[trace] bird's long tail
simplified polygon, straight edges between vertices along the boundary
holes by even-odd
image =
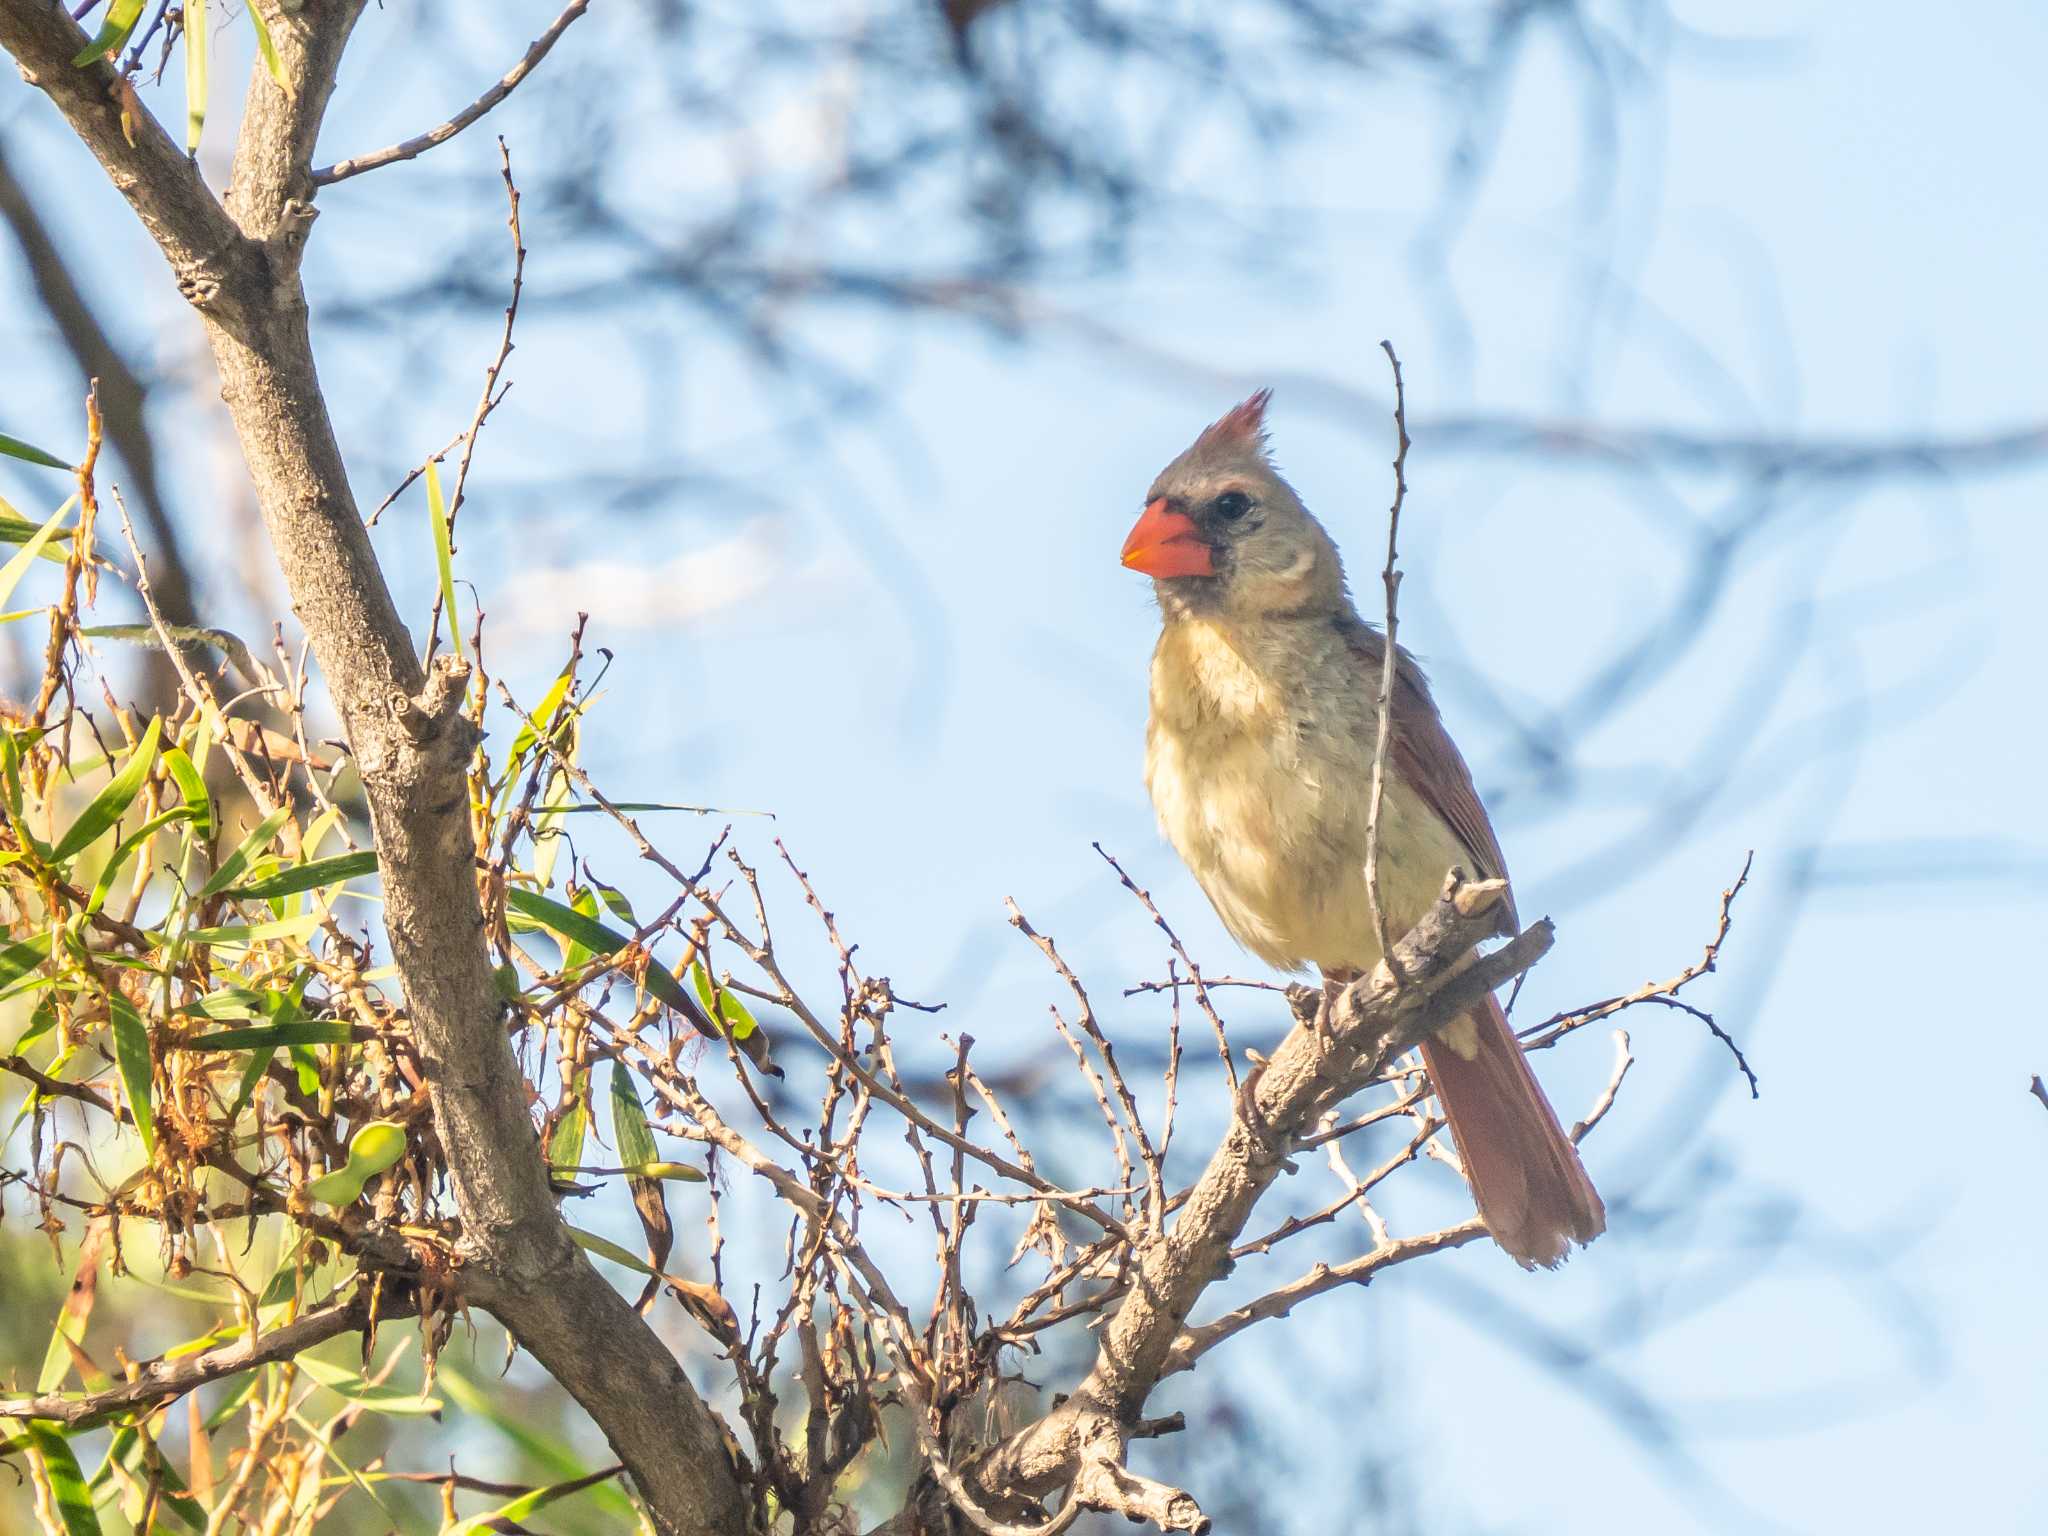
[[[1421,1054],[1462,1160],[1477,1208],[1495,1241],[1525,1268],[1557,1266],[1567,1255],[1571,1242],[1588,1243],[1606,1229],[1604,1208],[1571,1141],[1565,1135],[1497,1001],[1491,996],[1468,1016],[1476,1046],[1469,1058],[1443,1037],[1424,1043]]]

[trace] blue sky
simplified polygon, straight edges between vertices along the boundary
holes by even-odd
[[[1169,229],[1118,283],[1041,291],[1039,302],[1141,340],[1147,359],[1057,324],[1023,347],[920,326],[883,429],[804,445],[771,439],[710,357],[672,398],[637,391],[588,327],[544,312],[521,333],[513,395],[484,437],[484,475],[567,474],[562,502],[496,542],[488,479],[465,523],[464,565],[502,628],[498,662],[531,693],[556,663],[561,615],[581,605],[619,659],[587,746],[595,773],[619,794],[766,807],[872,964],[911,996],[948,999],[993,1060],[1063,1049],[1042,1022],[1052,979],[1001,918],[1012,895],[1106,997],[1163,965],[1152,932],[1088,847],[1118,852],[1212,969],[1247,969],[1156,832],[1139,778],[1150,595],[1114,554],[1150,477],[1207,419],[1268,381],[1278,461],[1343,544],[1369,603],[1389,488],[1382,335],[1402,351],[1414,419],[1402,637],[1430,663],[1452,725],[1495,803],[1524,914],[1553,914],[1560,941],[1523,996],[1525,1019],[1667,974],[1695,956],[1746,849],[1757,859],[1722,965],[1700,996],[1744,1042],[1764,1089],[1750,1102],[1723,1052],[1678,1014],[1631,1015],[1637,1067],[1587,1160],[1620,1219],[1561,1275],[1525,1277],[1489,1248],[1434,1259],[1219,1351],[1186,1392],[1226,1374],[1274,1418],[1310,1493],[1364,1441],[1397,1451],[1433,1530],[2038,1530],[2048,1518],[2046,1228],[2035,1217],[2048,1165],[2048,1113],[2024,1093],[2048,1046],[2025,966],[2048,914],[2037,617],[2048,468],[1797,493],[1660,682],[1574,745],[1592,789],[1560,810],[1537,794],[1505,717],[1538,718],[1638,636],[1695,569],[1684,535],[1740,514],[1734,481],[1676,472],[1657,483],[1432,446],[1428,422],[1471,410],[1740,435],[1966,435],[2046,419],[2044,12],[1988,2],[1955,19],[1904,6],[1679,6],[1680,20],[1742,46],[1671,36],[1657,81],[1625,96],[1613,213],[1583,216],[1578,97],[1562,55],[1532,56],[1506,106],[1498,153],[1436,283],[1419,270],[1412,238],[1437,205],[1445,141],[1433,96],[1392,82],[1310,102],[1312,131],[1264,169],[1221,147],[1185,188],[1232,229],[1271,230],[1282,269],[1201,260]],[[337,342],[336,415],[357,462],[416,460],[467,420],[475,370],[414,390]],[[772,495],[730,503],[687,486],[651,513],[593,513],[573,475],[677,446],[726,457]],[[450,175],[495,179],[495,147],[473,134],[423,162],[325,193],[321,233],[361,230]],[[168,426],[196,541],[224,536],[234,487],[209,390]],[[196,335],[170,298],[123,297],[124,329],[169,370],[196,366]],[[1488,1323],[1509,1307],[1595,1351],[1589,1385],[1570,1387]],[[1538,1063],[1568,1120],[1604,1082],[1610,1048],[1596,1031]],[[432,571],[418,517],[388,517],[379,541],[406,610],[425,617]],[[338,152],[389,137],[390,101],[344,89],[325,143]],[[1398,1229],[1455,1216],[1459,1193],[1427,1166],[1389,1204]],[[1615,1417],[1627,1391],[1669,1416],[1687,1471]],[[494,121],[520,160],[546,157],[547,128],[516,96]],[[900,340],[851,317],[826,332],[848,356],[885,356]],[[488,358],[494,320],[433,332],[438,357]],[[1675,826],[1644,808],[1695,780],[1716,786]],[[1798,1238],[1776,1251],[1743,1240],[1796,1204]],[[64,393],[11,375],[17,389],[57,428]],[[65,185],[82,217],[112,218],[104,188]],[[594,839],[600,871],[631,885],[627,853]],[[1114,1022],[1156,1036],[1162,1012],[1134,1001]],[[106,272],[141,255],[126,232],[108,237]],[[1718,1172],[1680,1180],[1704,1148]]]

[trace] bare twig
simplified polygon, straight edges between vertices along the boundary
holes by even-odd
[[[1624,1030],[1616,1029],[1613,1037],[1616,1049],[1615,1063],[1607,1084],[1586,1117],[1572,1126],[1569,1136],[1576,1145],[1598,1125],[1612,1107],[1623,1082],[1633,1064],[1629,1034]]]
[[[1753,850],[1748,853],[1736,880],[1721,893],[1716,927],[1699,960],[1661,981],[1647,983],[1634,991],[1573,1012],[1557,1014],[1520,1033],[1528,1051],[1548,1048],[1571,1032],[1644,1003],[1655,1003],[1682,1011],[1701,1021],[1728,1049],[1747,1082],[1754,1100],[1760,1093],[1758,1080],[1735,1039],[1710,1013],[1677,999],[1675,994],[1701,976],[1714,971],[1730,929],[1733,902],[1747,884],[1754,858]]]
[[[459,134],[503,101],[546,56],[570,25],[586,11],[591,0],[572,0],[532,45],[518,63],[471,104],[446,121],[418,135],[376,151],[337,162],[311,172],[314,185],[329,185],[390,164],[411,159]]]
[[[1382,901],[1379,878],[1380,835],[1387,763],[1392,737],[1394,684],[1397,670],[1397,596],[1402,574],[1396,568],[1399,521],[1406,494],[1405,461],[1410,442],[1406,426],[1404,388],[1399,360],[1389,340],[1380,343],[1392,366],[1395,395],[1394,419],[1397,433],[1397,451],[1392,463],[1396,486],[1389,512],[1386,561],[1382,574],[1385,596],[1383,651],[1377,698],[1377,733],[1368,806],[1365,875],[1366,891],[1380,953],[1397,982],[1402,980],[1393,956],[1392,938]]]
[[[1194,961],[1171,926],[1160,912],[1147,891],[1139,887],[1126,872],[1116,858],[1096,842],[1090,845],[1110,866],[1126,889],[1138,900],[1155,924],[1166,937],[1175,955],[1188,972],[1198,1006],[1212,1026],[1219,1053],[1234,1099],[1240,1094],[1240,1083],[1224,1022],[1209,996],[1207,985],[1198,965]]]
[[[71,1426],[85,1425],[123,1411],[156,1407],[208,1383],[271,1362],[289,1359],[321,1342],[364,1327],[369,1315],[366,1295],[360,1292],[349,1300],[313,1311],[253,1338],[245,1337],[203,1352],[175,1359],[161,1359],[142,1366],[130,1380],[104,1390],[87,1393],[55,1393],[26,1398],[0,1399],[0,1417],[54,1421]],[[386,1297],[379,1310],[386,1318],[406,1315],[403,1301]]]

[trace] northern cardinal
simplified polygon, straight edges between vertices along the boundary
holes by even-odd
[[[1266,962],[1291,970],[1313,963],[1331,986],[1370,970],[1381,958],[1363,872],[1384,638],[1355,611],[1336,544],[1270,462],[1264,420],[1269,391],[1258,392],[1210,426],[1156,478],[1122,552],[1122,564],[1152,577],[1164,622],[1151,667],[1146,779],[1162,828],[1236,939]],[[1459,1151],[1477,1208],[1495,1241],[1525,1267],[1552,1266],[1605,1230],[1604,1207],[1508,1026],[1498,1000],[1493,997],[1422,1046],[1423,1061]],[[1416,661],[1399,648],[1378,850],[1381,900],[1391,934],[1404,934],[1434,902],[1452,865],[1478,878],[1506,878],[1505,862],[1466,765],[1446,731]]]

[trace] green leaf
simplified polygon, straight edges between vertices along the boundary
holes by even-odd
[[[645,1276],[667,1279],[663,1273],[639,1255],[610,1240],[592,1232],[570,1225],[566,1229],[575,1244],[593,1254],[619,1264]]]
[[[169,824],[190,818],[189,808],[181,804],[150,819],[122,840],[108,860],[90,894],[87,910],[91,914],[100,911],[119,872],[142,844],[152,835]]]
[[[35,1454],[41,1461],[67,1536],[101,1536],[101,1530],[81,1468],[69,1443],[55,1428],[45,1421],[29,1421],[27,1433]]]
[[[139,793],[154,767],[161,726],[160,718],[152,717],[142,740],[131,753],[128,765],[105,786],[52,848],[49,862],[61,865],[83,850],[109,829],[115,826]]]
[[[57,530],[57,525],[78,501],[75,493],[59,507],[0,569],[0,609],[5,609],[16,586]]]
[[[547,928],[597,954],[610,955],[630,942],[626,936],[559,902],[518,886],[506,890],[507,910],[525,920],[522,926]],[[709,1015],[659,962],[650,962],[643,973],[646,986],[660,1001],[681,1014],[703,1033],[715,1028]],[[779,1077],[782,1071],[772,1063],[766,1035],[742,1006],[728,1007],[720,1013],[747,1055],[765,1072]],[[731,993],[724,994],[729,1005],[733,1002]]]
[[[597,899],[587,887],[574,894],[569,904],[571,909],[581,916],[594,921],[597,916]],[[577,942],[571,942],[564,956],[564,969],[577,970],[591,959],[593,952],[589,947]]]
[[[0,454],[42,466],[60,469],[71,469],[73,466],[40,448],[4,433],[0,433]]]
[[[7,987],[49,958],[53,933],[47,931],[32,938],[9,945],[0,950],[0,988]]]
[[[613,801],[607,805],[589,804],[562,805],[553,810],[555,815],[578,814],[608,814],[612,811],[627,813],[678,812],[702,815],[763,817],[776,820],[774,812],[740,808],[704,806],[680,803]]]
[[[610,1101],[614,1145],[620,1164],[631,1167],[655,1164],[660,1156],[646,1116],[629,1072],[622,1062],[613,1061],[610,1077]]]
[[[447,1528],[442,1536],[480,1536],[484,1532],[496,1529],[514,1529],[543,1507],[616,1476],[616,1469],[609,1469],[569,1481],[534,1489],[507,1502],[497,1508],[470,1516]]]
[[[116,1063],[137,1128],[147,1153],[153,1158],[156,1147],[156,1131],[153,1121],[153,1090],[149,1034],[146,1023],[127,998],[117,992],[108,992],[108,998]]]
[[[255,31],[258,49],[268,72],[279,89],[290,95],[290,87],[285,72],[266,22],[257,3],[250,3],[245,6]]]
[[[438,461],[431,459],[425,464],[425,480],[443,610],[455,655],[460,659],[464,654],[452,576],[451,529],[438,473]]]
[[[589,1074],[587,1068],[576,1073],[570,1091],[570,1101],[567,1111],[561,1116],[549,1141],[548,1162],[553,1170],[570,1169],[580,1164],[590,1119],[589,1090]]]
[[[378,866],[376,852],[366,850],[314,860],[302,865],[286,867],[277,873],[264,876],[227,889],[223,894],[237,898],[271,899],[343,882],[351,878],[375,873]]]
[[[27,543],[38,533],[40,525],[14,515],[0,515],[0,542],[19,546]],[[68,529],[53,533],[45,546],[39,549],[39,558],[62,565],[68,558],[68,541],[72,535]]]
[[[702,963],[693,962],[689,970],[695,989],[706,1011],[721,1019],[731,1030],[734,1040],[744,1040],[757,1029],[757,1022],[736,994],[727,988],[714,988]]]
[[[291,814],[288,806],[280,806],[264,819],[214,872],[199,892],[200,901],[212,897],[236,882],[241,876],[251,860],[266,849]]]
[[[588,915],[560,902],[519,887],[511,887],[506,892],[506,906],[520,915],[595,954],[608,955],[624,947],[629,941],[627,936],[616,932]],[[650,977],[657,967],[649,966]]]
[[[341,1169],[328,1173],[308,1186],[308,1193],[313,1199],[334,1207],[346,1206],[358,1198],[369,1179],[391,1167],[404,1155],[406,1144],[405,1126],[397,1121],[373,1121],[360,1128],[350,1139],[348,1163]]]
[[[573,682],[573,672],[566,667],[557,677],[529,718],[552,736],[555,729],[555,715],[562,705]],[[508,753],[507,764],[507,778],[516,776],[526,757],[539,742],[533,727],[522,720]]]
[[[639,925],[637,917],[629,901],[621,891],[593,879],[591,887],[602,901],[606,909],[617,919],[638,929]]]
[[[320,926],[322,919],[319,913],[308,913],[253,925],[239,924],[189,930],[182,937],[185,942],[218,945],[247,945],[268,940],[299,939],[307,936]]]
[[[186,0],[182,10],[185,44],[187,126],[186,141],[189,154],[196,155],[206,116],[209,87],[208,66],[209,0]]]
[[[572,797],[573,791],[569,774],[558,766],[548,769],[540,810],[534,818],[531,838],[536,850],[534,873],[543,890],[551,885],[554,867],[564,840],[556,821]],[[575,760],[577,735],[572,731],[568,751],[570,759]]]
[[[667,1161],[654,1161],[638,1164],[622,1164],[628,1175],[635,1177],[697,1183],[707,1182],[707,1176],[704,1171],[692,1165]]]
[[[581,1476],[585,1465],[562,1440],[538,1433],[525,1418],[508,1410],[497,1390],[485,1390],[469,1380],[452,1362],[444,1359],[439,1366],[436,1379],[444,1392],[467,1415],[490,1424],[542,1469],[564,1480]],[[639,1529],[632,1504],[614,1485],[600,1484],[593,1491],[593,1498],[609,1513]],[[256,1372],[242,1379],[253,1380]]]
[[[178,784],[187,810],[198,828],[201,838],[210,842],[214,834],[211,802],[203,778],[194,762],[182,748],[173,745],[165,748],[162,754],[163,760]]]
[[[301,1372],[319,1385],[362,1405],[370,1411],[394,1415],[427,1415],[441,1412],[444,1406],[441,1399],[402,1389],[367,1383],[357,1371],[306,1355],[299,1355],[296,1362]]]
[[[245,1050],[269,1050],[294,1045],[345,1044],[353,1040],[353,1025],[338,1020],[292,1019],[252,1027],[225,1029],[180,1042],[171,1048],[194,1051]]]
[[[221,652],[252,687],[269,688],[276,684],[276,677],[254,657],[245,641],[231,631],[216,627],[165,624],[163,632],[181,647],[206,646]],[[161,652],[165,650],[163,637],[151,623],[84,626],[79,632],[90,638],[111,640],[138,645]]]
[[[144,7],[144,0],[111,0],[106,17],[92,42],[72,60],[74,67],[85,67],[98,60],[117,53],[135,27]]]

